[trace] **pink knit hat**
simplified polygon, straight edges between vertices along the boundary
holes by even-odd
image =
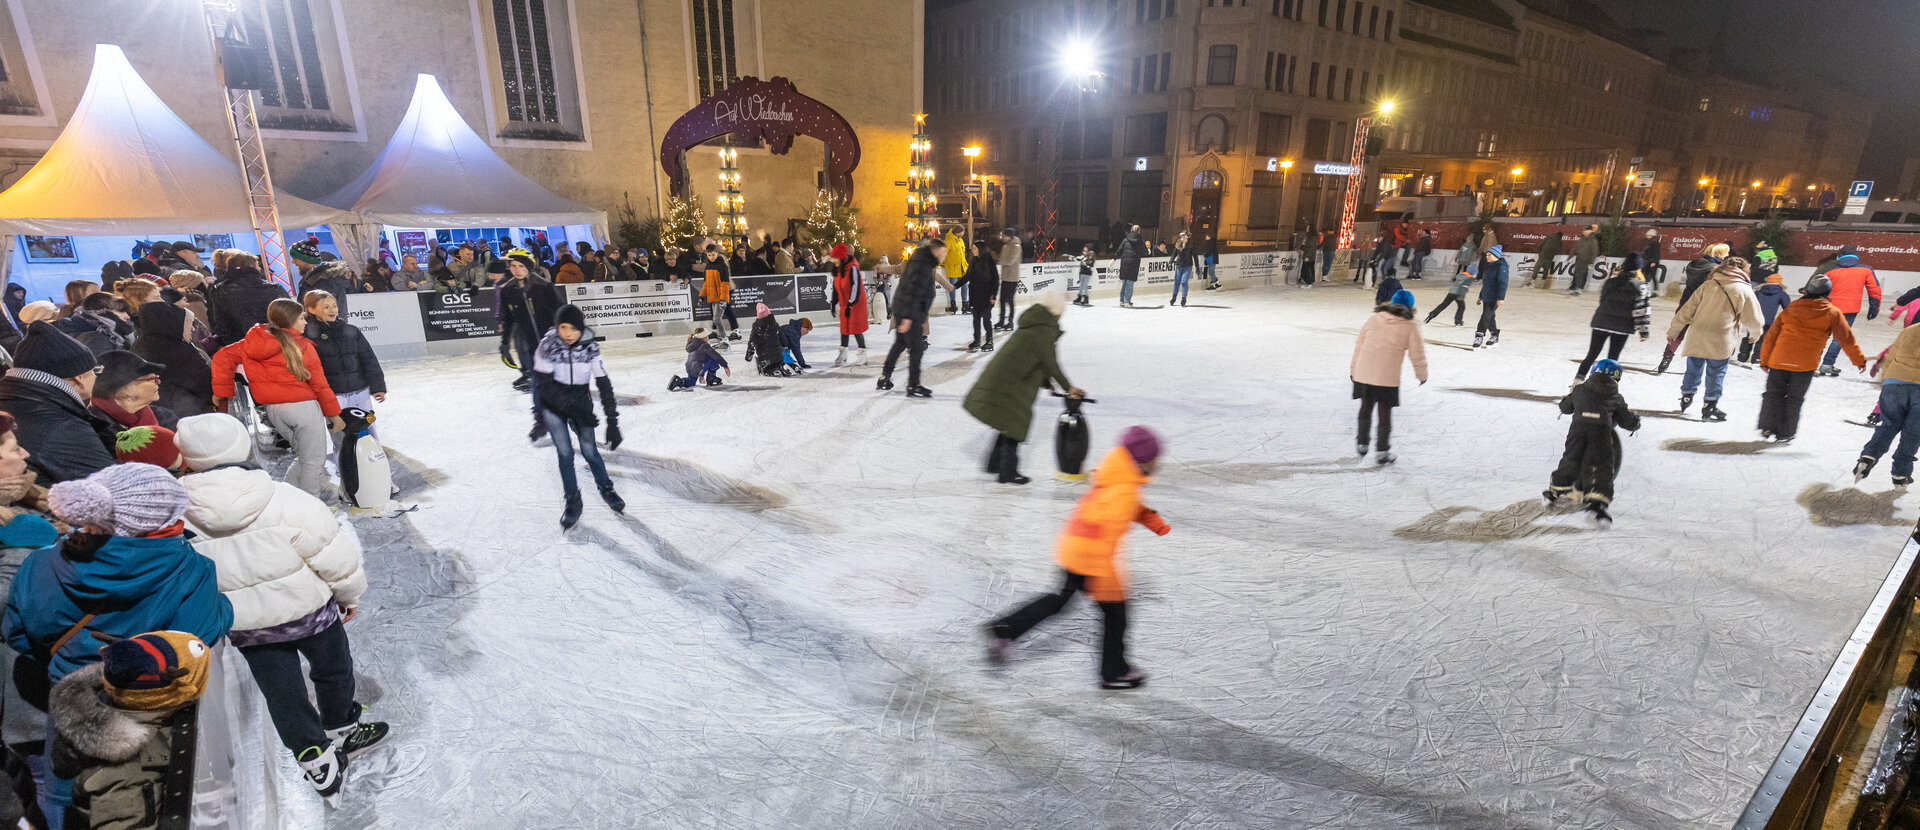
[[[1120,442],[1127,450],[1136,463],[1143,466],[1156,460],[1161,451],[1160,441],[1153,432],[1142,426],[1132,426],[1123,432]]]
[[[766,317],[772,314],[767,304],[761,303],[756,306],[756,318]]]

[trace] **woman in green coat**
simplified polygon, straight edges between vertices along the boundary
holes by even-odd
[[[1018,472],[1017,446],[1027,439],[1033,416],[1033,406],[1041,388],[1065,388],[1071,396],[1084,396],[1084,391],[1072,386],[1058,365],[1055,345],[1062,333],[1058,322],[1065,306],[1065,293],[1050,290],[1019,316],[1018,327],[996,353],[964,400],[963,407],[967,412],[999,433],[987,463],[986,472],[997,474],[1000,483],[1025,484],[1031,480]]]

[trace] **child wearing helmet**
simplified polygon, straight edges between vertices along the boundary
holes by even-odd
[[[1550,505],[1565,499],[1580,499],[1584,493],[1585,509],[1596,523],[1603,527],[1611,526],[1610,508],[1622,453],[1615,426],[1636,432],[1642,423],[1631,410],[1618,389],[1622,368],[1619,361],[1610,358],[1597,361],[1587,379],[1575,387],[1560,401],[1559,408],[1572,419],[1562,458],[1550,481],[1550,486],[1543,494]]]

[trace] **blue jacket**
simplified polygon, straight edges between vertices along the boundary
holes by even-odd
[[[1765,325],[1769,325],[1779,311],[1785,308],[1794,298],[1780,284],[1766,283],[1757,287],[1755,293],[1760,305]]]
[[[1377,288],[1374,302],[1376,306],[1388,303],[1392,296],[1402,289],[1402,283],[1396,278],[1388,276],[1381,279]]]
[[[805,363],[800,343],[802,337],[801,322],[798,317],[779,327],[779,335],[782,346],[790,352],[797,363]]]
[[[137,538],[111,537],[84,563],[62,557],[60,543],[30,553],[12,583],[0,628],[10,646],[19,654],[42,655],[88,611],[98,615],[48,661],[50,679],[56,682],[75,670],[97,661],[101,643],[90,635],[96,631],[128,637],[160,629],[189,632],[210,644],[227,634],[233,619],[231,602],[219,592],[214,562],[196,552],[185,537]]]
[[[1508,278],[1508,264],[1503,258],[1492,263],[1481,261],[1478,273],[1481,284],[1479,299],[1484,302],[1494,302],[1504,300],[1507,294]]]

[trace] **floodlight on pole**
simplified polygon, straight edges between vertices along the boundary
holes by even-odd
[[[1077,37],[1067,41],[1063,46],[1060,53],[1060,64],[1066,78],[1077,84],[1100,75],[1098,54],[1092,43],[1086,39]]]
[[[1374,112],[1363,114],[1357,119],[1352,149],[1349,156],[1350,168],[1348,175],[1347,191],[1344,198],[1339,232],[1336,243],[1337,249],[1350,249],[1354,242],[1354,228],[1357,217],[1358,200],[1365,181],[1367,139],[1373,122],[1377,119],[1385,120],[1395,107],[1393,101],[1382,101]]]

